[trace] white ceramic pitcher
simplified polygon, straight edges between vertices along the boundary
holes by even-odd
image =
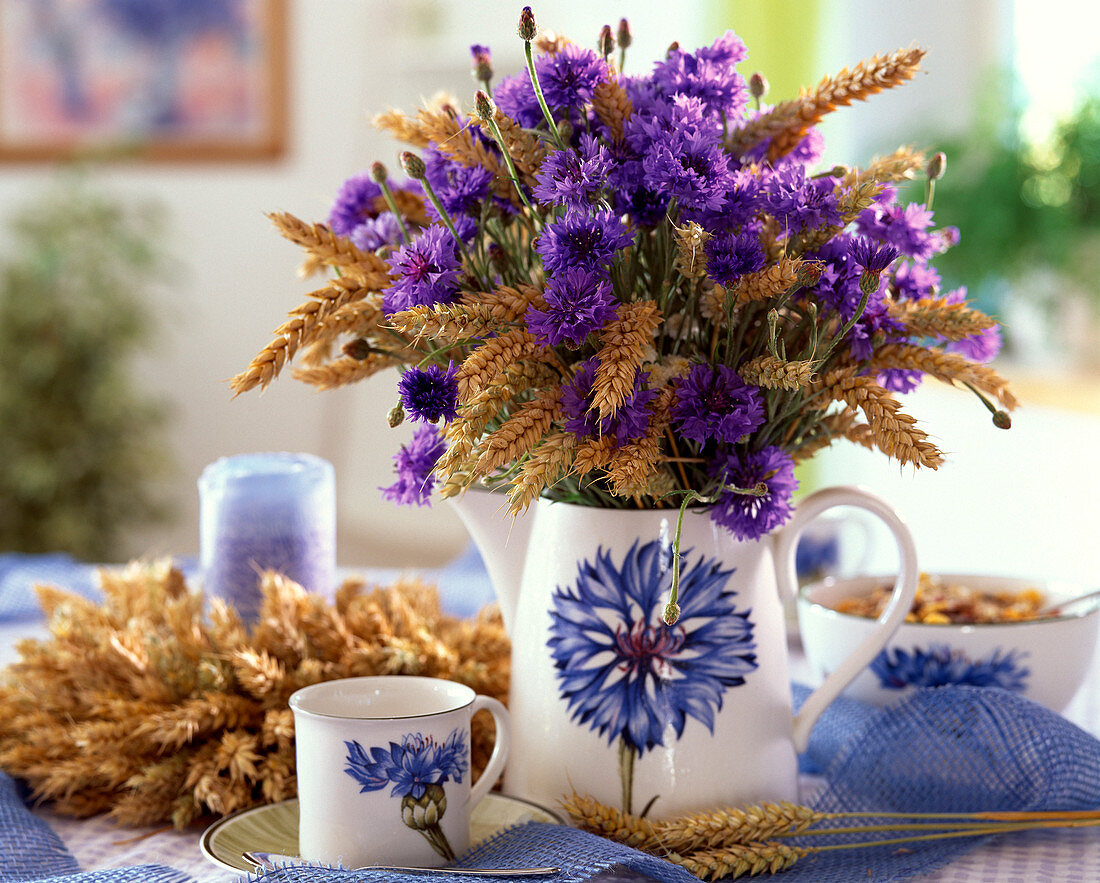
[[[716,806],[798,798],[797,760],[820,713],[875,656],[903,620],[918,584],[914,542],[904,523],[884,500],[858,487],[837,487],[820,491],[804,499],[787,525],[758,541],[738,541],[700,510],[685,513],[681,541],[680,620],[670,627],[661,620],[670,585],[676,510],[603,509],[542,500],[515,524],[504,516],[499,495],[470,491],[457,507],[487,563],[513,644],[510,707],[514,731],[504,787],[508,793],[550,805],[574,790],[631,811],[661,818]],[[796,593],[795,550],[802,527],[825,510],[842,505],[864,508],[884,521],[896,539],[902,566],[891,599],[876,628],[811,695],[796,716],[792,712],[786,631],[781,598]]]

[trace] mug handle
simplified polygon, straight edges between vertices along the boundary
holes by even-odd
[[[494,746],[488,762],[481,776],[471,789],[470,806],[474,806],[482,800],[500,777],[502,773],[509,753],[511,738],[511,726],[509,713],[504,705],[498,700],[480,694],[475,697],[471,707],[471,716],[479,710],[488,710],[493,717],[496,729]]]
[[[795,554],[799,537],[807,524],[829,508],[845,505],[861,508],[880,518],[893,534],[899,551],[900,569],[889,602],[878,618],[876,626],[806,700],[794,718],[792,737],[797,753],[806,751],[812,728],[823,711],[876,656],[890,639],[908,614],[918,585],[919,577],[915,544],[908,527],[889,503],[865,489],[853,486],[838,486],[817,491],[801,501],[789,522],[778,532],[776,546],[776,572],[781,598],[797,598],[798,587]]]

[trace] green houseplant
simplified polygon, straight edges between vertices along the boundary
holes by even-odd
[[[121,554],[120,539],[124,527],[166,517],[167,509],[154,498],[149,482],[166,471],[169,461],[155,435],[166,418],[166,409],[139,389],[129,364],[153,326],[147,304],[165,265],[157,235],[161,213],[152,205],[131,205],[95,189],[80,172],[67,173],[9,217],[8,246],[0,260],[0,486],[0,550],[27,552],[63,551],[88,561],[111,560]]]

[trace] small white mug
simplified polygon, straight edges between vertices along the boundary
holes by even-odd
[[[471,811],[499,778],[509,752],[511,725],[504,705],[459,683],[434,678],[403,676],[376,676],[327,681],[297,690],[288,700],[295,719],[297,776],[299,797],[299,853],[303,859],[348,867],[376,864],[433,867],[451,862],[469,848]],[[482,708],[492,713],[496,728],[495,746],[477,786],[471,786],[471,717]]]

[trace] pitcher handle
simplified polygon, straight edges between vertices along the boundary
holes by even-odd
[[[890,504],[870,491],[854,486],[840,486],[817,491],[801,501],[789,522],[778,534],[776,545],[776,565],[778,586],[782,597],[796,597],[798,589],[795,554],[799,537],[807,524],[826,510],[837,506],[848,505],[864,509],[881,519],[893,534],[898,547],[900,568],[889,602],[878,618],[876,627],[806,699],[793,723],[793,741],[798,754],[806,750],[812,728],[823,711],[880,652],[904,620],[909,611],[918,585],[919,577],[915,544],[907,526]]]

